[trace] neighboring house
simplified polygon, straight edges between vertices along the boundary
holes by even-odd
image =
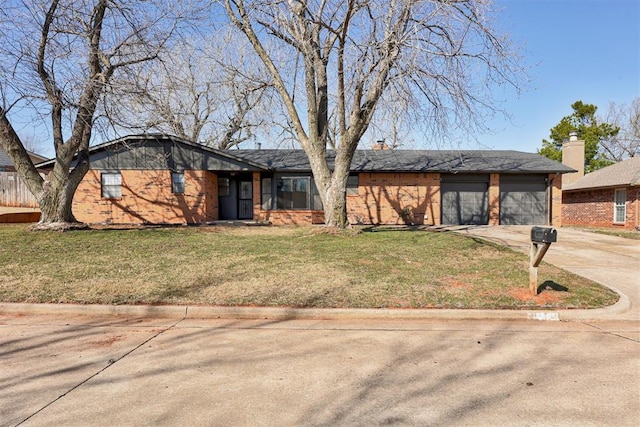
[[[563,187],[563,200],[562,221],[563,225],[606,227],[619,227],[629,229],[640,229],[640,157],[635,157],[590,173],[577,180],[571,184]]]
[[[90,151],[90,169],[74,196],[73,212],[78,220],[89,223],[129,224],[134,223],[205,223],[218,220],[245,220],[268,221],[274,224],[317,224],[323,222],[323,210],[306,155],[302,150],[242,150],[220,151],[171,136],[161,135],[138,135],[123,138],[92,147]],[[347,189],[347,209],[350,222],[354,224],[399,224],[404,222],[419,224],[561,224],[561,174],[574,170],[540,155],[511,151],[357,150],[353,161]],[[328,152],[328,162],[332,164],[335,153]],[[51,166],[53,160],[40,165]]]
[[[14,165],[4,149],[0,146],[0,206],[38,208],[38,202],[15,171]],[[35,165],[48,159],[35,153],[27,151],[28,154]]]
[[[0,172],[14,172],[16,171],[12,161],[9,157],[5,150],[0,146]],[[34,164],[38,164],[39,163],[47,160],[47,158],[39,155],[33,152],[27,151],[28,154]]]

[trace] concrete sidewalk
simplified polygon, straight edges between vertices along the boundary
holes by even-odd
[[[560,311],[560,319],[601,319],[640,320],[640,241],[595,233],[572,228],[558,228],[558,242],[552,244],[544,258],[546,262],[599,283],[612,289],[621,295],[621,299],[615,306],[602,310],[568,310]],[[530,234],[531,226],[473,226],[459,229],[456,232],[494,242],[528,254],[530,247]]]

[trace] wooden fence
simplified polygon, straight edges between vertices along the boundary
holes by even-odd
[[[35,208],[39,207],[38,203],[23,181],[21,180],[16,172],[0,172],[0,206],[15,207],[24,207]]]

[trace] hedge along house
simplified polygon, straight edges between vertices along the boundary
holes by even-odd
[[[323,224],[323,210],[306,155],[302,150],[243,150],[219,151],[171,136],[161,135],[130,136],[92,147],[90,151],[91,168],[79,186],[73,201],[73,211],[79,221],[90,223],[125,224],[145,223],[196,224],[222,220],[243,220],[268,221],[274,224]],[[354,224],[548,224],[561,225],[561,174],[574,171],[570,168],[536,154],[507,151],[361,150],[355,152],[347,188],[347,206],[349,221]],[[332,164],[334,153],[328,152],[328,163]]]

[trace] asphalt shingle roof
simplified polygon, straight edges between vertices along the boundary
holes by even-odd
[[[469,150],[356,150],[351,166],[351,171],[368,172],[374,171],[391,172],[419,172],[494,173],[564,173],[573,172],[573,169],[538,154],[515,151]],[[268,169],[286,172],[310,171],[310,164],[303,150],[270,150],[234,150],[230,152],[235,156],[264,166]],[[335,151],[328,151],[327,156],[331,167],[335,158]]]
[[[356,150],[351,166],[352,172],[406,172],[475,173],[512,173],[517,174],[538,173],[563,173],[576,172],[572,169],[538,154],[506,150]],[[124,141],[145,140],[171,140],[192,147],[210,151],[226,157],[235,159],[261,169],[283,172],[311,172],[311,166],[303,149],[248,149],[220,151],[164,134],[146,134],[144,135],[132,135],[91,147],[91,152],[97,152]],[[328,150],[327,155],[329,166],[333,168],[336,151]],[[41,164],[40,166],[52,164],[53,159]]]
[[[564,191],[620,186],[631,186],[640,185],[640,157],[634,157],[629,159],[587,174],[570,185],[563,188]]]
[[[0,167],[6,167],[13,166],[13,163],[4,149],[0,146]],[[30,151],[26,151],[31,158],[34,163],[38,163],[46,159],[46,158]]]

